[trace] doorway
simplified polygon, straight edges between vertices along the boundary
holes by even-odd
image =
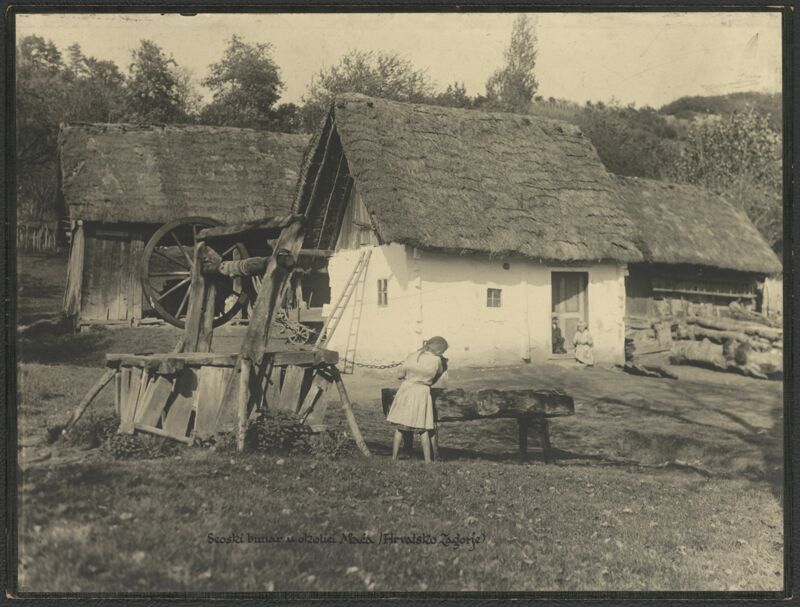
[[[588,272],[552,272],[551,276],[552,294],[552,314],[556,319],[564,341],[564,349],[569,353],[574,352],[573,338],[577,329],[578,322],[583,321],[588,322],[588,303],[587,299],[588,279]],[[553,353],[557,354],[554,343]]]

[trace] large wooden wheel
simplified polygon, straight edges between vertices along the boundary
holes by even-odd
[[[216,220],[202,217],[187,217],[164,224],[156,231],[145,246],[142,260],[141,275],[143,290],[151,306],[160,317],[176,327],[184,328],[188,304],[192,268],[194,264],[194,251],[198,232],[205,228],[223,225]],[[216,289],[214,327],[225,324],[247,305],[251,288],[246,279],[221,277],[215,279]],[[229,244],[223,251],[217,251],[224,260],[242,259],[249,256],[243,243]]]

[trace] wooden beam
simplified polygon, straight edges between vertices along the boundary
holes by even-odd
[[[329,257],[334,256],[335,250],[331,249],[301,249],[299,252],[299,256],[304,257]]]
[[[77,422],[94,399],[100,392],[115,376],[117,372],[115,369],[107,369],[101,377],[90,389],[79,404],[63,431],[64,435]]]
[[[574,414],[574,401],[572,397],[562,392],[546,390],[515,390],[509,391],[491,390],[483,390],[475,392],[466,392],[460,389],[446,390],[435,388],[431,390],[437,411],[438,421],[462,421],[475,419],[508,417],[513,418],[536,416],[545,417],[554,417]],[[381,392],[384,410],[390,405],[397,390],[385,387]]]
[[[236,236],[250,232],[268,230],[275,234],[273,237],[277,237],[282,230],[304,217],[300,215],[282,215],[248,222],[208,228],[199,231],[197,235],[198,240],[207,240],[219,238]]]
[[[210,352],[182,352],[178,353],[142,354],[111,353],[106,354],[106,365],[113,368],[121,366],[132,366],[145,367],[163,374],[173,373],[185,367],[209,366],[232,367],[236,364],[237,354],[230,354]],[[285,351],[265,350],[263,355],[273,357],[273,366],[313,366],[334,365],[338,363],[340,357],[336,351],[324,349],[306,349]]]
[[[320,248],[325,232],[325,228],[331,203],[332,201],[338,185],[344,160],[344,152],[341,150],[334,179],[330,189],[326,204],[320,229],[319,237],[317,243],[317,248]]]
[[[304,222],[298,219],[283,231],[275,246],[276,253],[270,260],[263,277],[245,336],[239,353],[241,357],[248,358],[253,361],[260,361],[266,351],[274,315],[277,307],[280,303],[279,298],[285,291],[284,287],[290,274],[289,270],[278,263],[278,255],[284,250],[296,258],[301,247],[304,235]]]
[[[189,302],[183,336],[175,349],[179,352],[194,352],[198,350],[198,342],[202,329],[204,311],[207,303],[206,282],[203,274],[201,261],[205,256],[206,245],[199,241],[195,247],[194,258],[194,264],[191,270],[189,290]]]
[[[371,456],[369,449],[364,440],[359,428],[353,412],[350,400],[340,374],[336,367],[332,367],[331,372],[339,393],[342,407],[352,435],[355,442],[362,454],[368,457]]]
[[[242,359],[239,377],[239,387],[237,413],[237,432],[236,439],[238,452],[244,452],[246,428],[248,417],[248,406],[250,399],[250,377],[252,364],[250,360],[246,359]]]
[[[307,219],[310,215],[319,182],[327,157],[331,142],[333,133],[336,125],[335,120],[331,114],[329,131],[327,136],[325,145],[323,149],[323,153],[319,163],[312,188],[308,198],[308,202],[304,211],[304,215]]]

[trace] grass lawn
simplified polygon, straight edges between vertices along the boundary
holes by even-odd
[[[158,459],[117,460],[98,443],[79,438],[113,417],[110,388],[92,405],[71,443],[48,445],[46,428],[64,422],[87,388],[102,374],[102,356],[107,351],[167,351],[175,344],[178,332],[164,327],[83,332],[77,335],[35,335],[19,343],[19,590],[37,592],[280,591],[779,590],[783,587],[782,436],[782,388],[781,384],[686,367],[672,367],[680,381],[633,377],[617,371],[543,364],[497,369],[453,369],[449,387],[562,388],[576,398],[576,415],[553,422],[552,441],[559,454],[558,464],[546,465],[535,457],[525,465],[516,460],[516,425],[510,420],[442,424],[443,462],[427,466],[417,459],[394,463],[388,458],[391,434],[379,407],[379,387],[396,384],[389,374],[375,372],[345,377],[359,423],[375,456],[367,460],[354,451],[329,458],[322,454],[264,454],[177,447]],[[49,291],[41,276],[22,277],[22,314],[45,316],[61,302],[54,271]],[[327,417],[334,435],[347,429],[342,413],[334,402]],[[389,533],[434,543],[379,543]],[[26,283],[39,280],[39,292]],[[248,543],[248,534],[264,541]]]

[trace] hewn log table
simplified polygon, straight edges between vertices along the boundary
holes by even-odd
[[[549,435],[549,418],[574,415],[574,399],[563,392],[551,390],[517,390],[505,391],[490,389],[468,392],[461,389],[449,390],[433,388],[431,391],[435,409],[437,422],[470,421],[504,418],[516,418],[518,425],[518,440],[520,456],[525,461],[528,455],[528,437],[532,428],[538,434],[546,464],[555,461]],[[392,388],[382,388],[381,395],[383,411],[387,415],[397,390]]]

